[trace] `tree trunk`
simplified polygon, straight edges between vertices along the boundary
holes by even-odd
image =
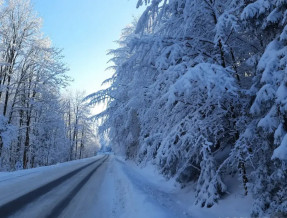
[[[26,169],[27,169],[28,159],[28,152],[30,141],[30,125],[31,117],[29,113],[27,116],[27,123],[26,123],[27,125],[25,137],[24,149],[23,158],[23,168]]]

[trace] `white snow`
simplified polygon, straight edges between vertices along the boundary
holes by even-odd
[[[252,204],[250,203],[252,200],[250,196],[244,197],[238,190],[238,182],[233,178],[228,181],[226,181],[233,190],[229,190],[231,194],[211,208],[203,208],[194,205],[194,190],[191,185],[181,189],[179,185],[173,180],[168,181],[157,172],[153,165],[148,165],[144,168],[140,168],[133,163],[111,154],[108,160],[95,174],[76,196],[61,216],[78,217],[103,217],[107,218],[111,217],[138,218],[165,218],[203,217],[207,218],[216,217],[249,217]],[[76,169],[100,157],[92,158],[70,162],[47,167],[43,167],[29,170],[23,170],[11,173],[0,173],[0,193],[1,191],[0,204],[6,202],[34,188],[46,183],[65,174],[69,171]],[[63,188],[68,190],[67,186],[69,182]],[[58,187],[60,193],[61,188]],[[54,196],[52,194],[46,196]]]
[[[282,160],[285,160],[286,162],[287,158],[287,135],[286,133],[279,147],[275,149],[273,154],[272,159],[278,158]]]
[[[242,190],[238,190],[239,182],[235,179],[229,179],[228,184],[235,190],[228,190],[234,194],[231,194],[224,199],[219,201],[219,204],[215,205],[211,208],[204,208],[194,205],[195,199],[195,194],[192,186],[188,186],[182,189],[174,180],[167,180],[159,174],[152,165],[148,165],[144,168],[140,168],[132,162],[127,162],[118,157],[114,156],[110,158],[110,163],[104,179],[103,185],[100,190],[101,202],[103,208],[97,208],[102,211],[99,217],[147,218],[192,217],[202,217],[206,218],[219,217],[249,217],[252,205],[252,200],[251,196],[244,197]]]
[[[253,3],[251,3],[247,6],[246,6],[241,15],[241,19],[246,19],[250,18],[257,17],[266,12],[270,7],[270,3],[266,0],[258,0]]]

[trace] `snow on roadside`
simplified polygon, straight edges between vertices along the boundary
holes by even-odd
[[[135,218],[133,217],[142,218],[148,217],[151,218],[159,218],[190,217],[185,215],[180,216],[180,212],[171,210],[161,203],[166,203],[170,204],[168,200],[164,202],[158,201],[157,197],[158,198],[165,198],[166,196],[162,193],[153,187],[142,178],[134,179],[129,178],[126,174],[126,170],[132,173],[132,168],[128,165],[119,161],[115,156],[111,156],[109,166],[102,187],[101,186],[102,193],[98,193],[101,197],[101,201],[105,208],[99,208],[101,211],[98,217],[112,217]],[[141,175],[136,174],[137,177]]]
[[[149,217],[159,218],[164,217],[202,217],[206,218],[221,217],[249,217],[252,205],[252,198],[249,196],[246,197],[241,194],[241,190],[238,190],[238,183],[231,186],[234,189],[230,195],[219,201],[219,203],[210,208],[201,208],[200,206],[194,205],[195,197],[194,189],[190,186],[183,189],[173,180],[168,181],[158,173],[152,165],[149,165],[144,168],[140,168],[132,162],[127,162],[118,157],[111,158],[112,163],[107,176],[109,178],[108,181],[113,188],[109,189],[113,196],[113,202],[111,205],[113,213],[110,217],[125,217],[129,218],[138,217],[142,218]],[[229,183],[234,182],[234,179],[230,179]]]

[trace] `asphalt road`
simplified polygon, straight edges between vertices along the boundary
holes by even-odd
[[[101,184],[101,174],[104,173],[108,156],[103,156],[103,157],[95,160],[91,160],[89,163],[67,172],[62,169],[63,175],[53,180],[39,186],[28,192],[16,197],[13,199],[0,205],[0,217],[3,218],[7,217],[24,218],[40,218],[45,217],[49,218],[62,217],[80,217],[86,212],[85,208],[92,206],[97,197],[97,189]],[[31,183],[35,183],[35,181],[31,181]],[[17,185],[21,187],[21,183]],[[42,181],[45,178],[41,178]]]

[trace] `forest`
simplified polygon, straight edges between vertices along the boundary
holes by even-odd
[[[64,62],[61,49],[53,47],[50,39],[41,32],[42,21],[32,7],[30,1],[17,0],[1,1],[0,12],[0,124],[0,171],[11,171],[49,165],[94,155],[98,144],[93,122],[89,119],[90,109],[82,100],[85,94],[78,92],[73,94],[70,92],[65,94],[64,90],[72,80],[68,75],[68,69]]]
[[[252,216],[257,217],[268,215],[283,217],[287,216],[287,78],[287,0],[138,0],[137,7],[146,7],[140,18],[123,30],[122,37],[118,40],[119,48],[110,51],[112,67],[115,71],[112,77],[104,82],[109,87],[90,95],[85,99],[92,105],[104,102],[108,105],[106,110],[93,117],[101,122],[99,132],[103,135],[107,134],[114,152],[124,156],[142,166],[151,162],[167,178],[175,178],[183,187],[192,184],[195,189],[196,204],[202,207],[210,207],[229,194],[227,180],[231,178],[238,180],[243,194],[253,196],[254,200]],[[12,131],[8,112],[12,113],[12,122],[18,122],[18,126],[27,125],[30,115],[30,104],[24,101],[24,106],[12,106],[14,95],[17,103],[20,96],[33,95],[33,86],[45,90],[42,84],[25,85],[30,89],[23,91],[21,84],[29,84],[29,76],[10,88],[10,76],[2,79],[6,92],[23,93],[23,95],[14,94],[8,99],[12,102],[7,113],[4,105],[3,114],[9,117],[1,122],[7,126],[7,131]],[[7,50],[4,54],[10,64],[2,68],[10,72],[13,59],[9,59],[12,53]],[[24,143],[28,129],[21,128],[19,136]],[[31,59],[25,60],[22,70],[29,65]],[[11,152],[18,148],[16,143],[9,151],[2,152]],[[0,100],[6,102],[5,91]],[[55,79],[49,82],[54,85]],[[58,79],[63,74],[57,74]],[[49,92],[44,94],[53,95]]]

